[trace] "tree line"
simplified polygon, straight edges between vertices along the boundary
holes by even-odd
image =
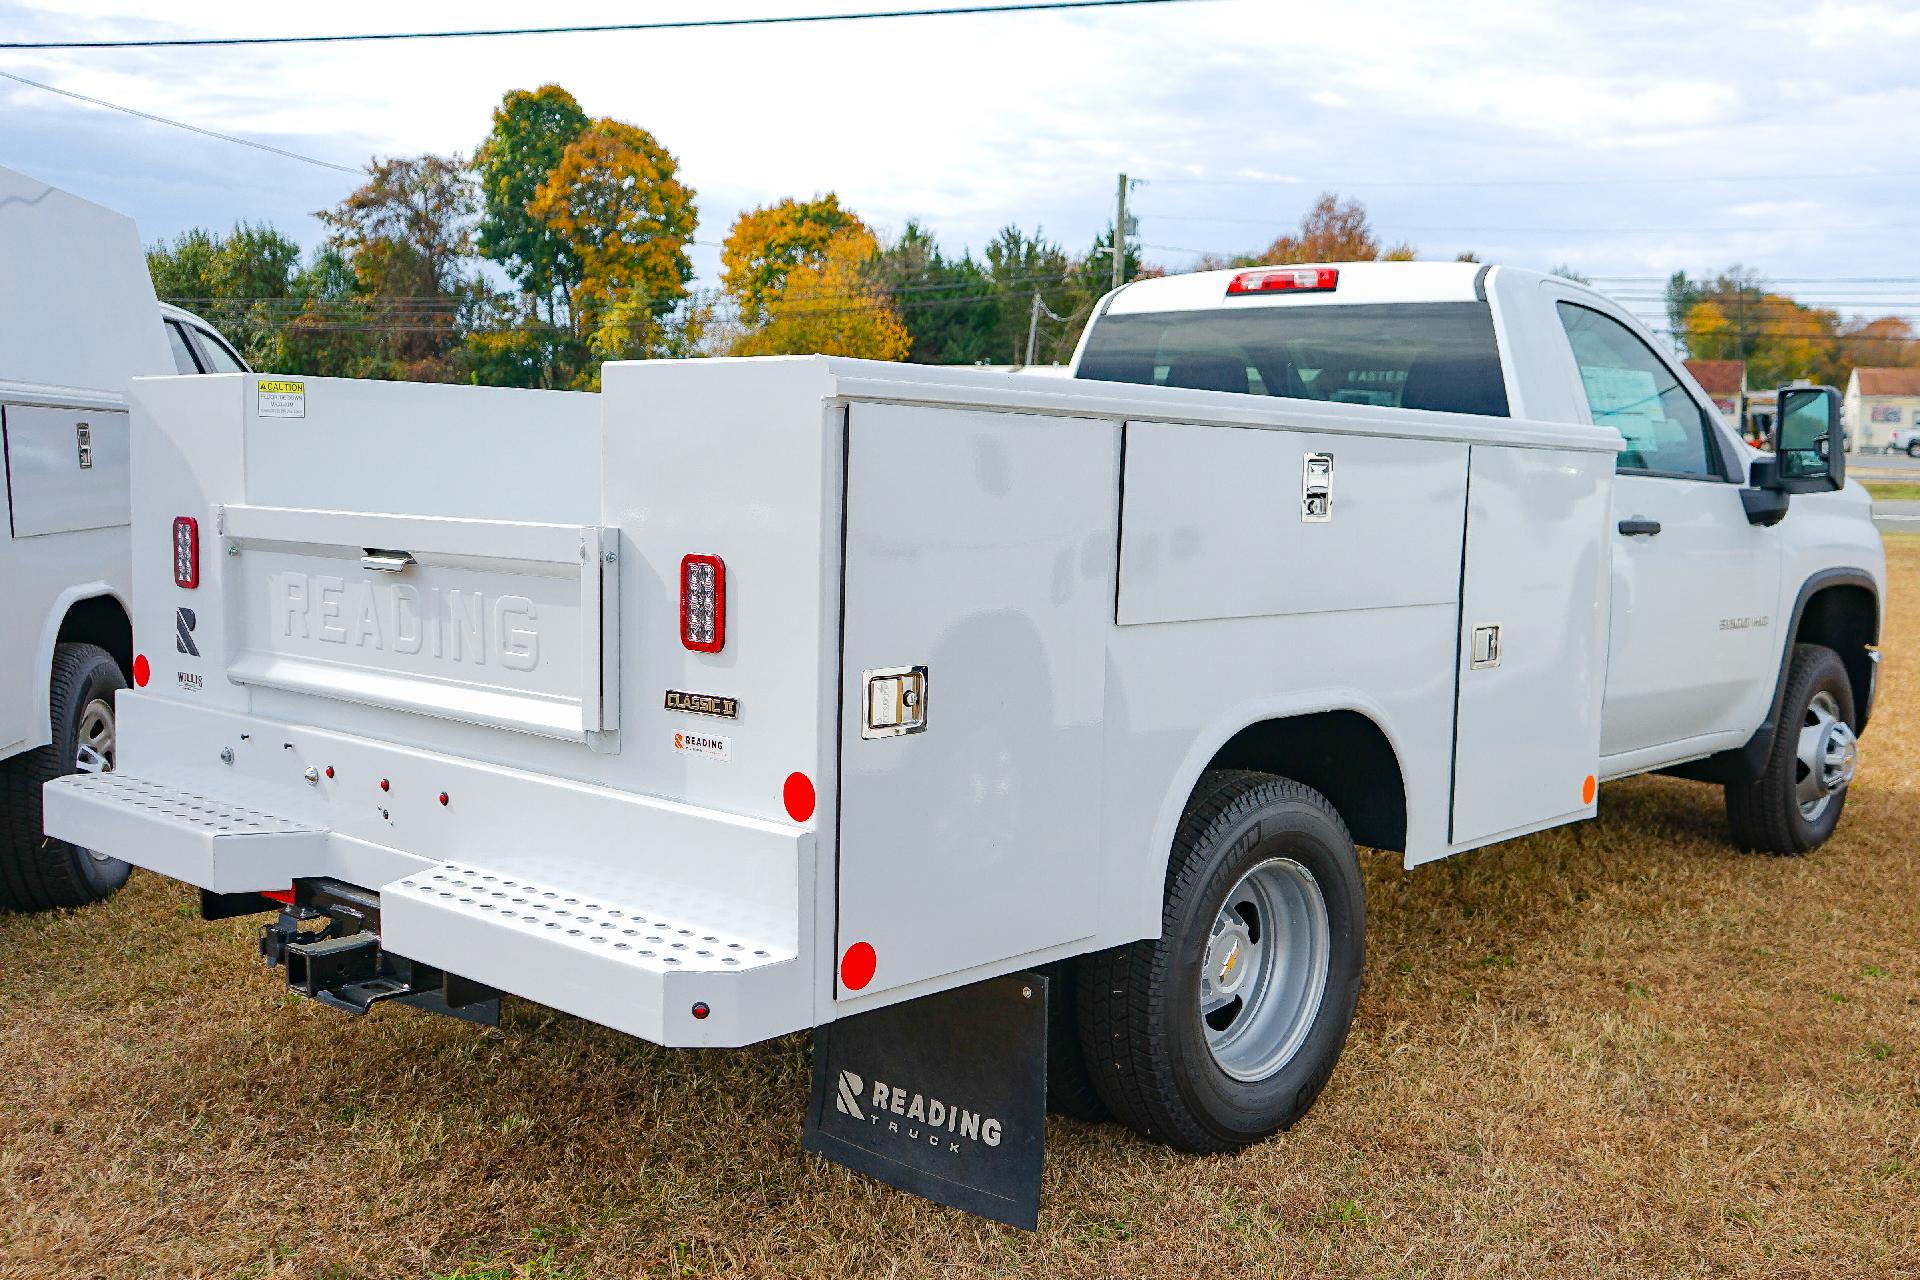
[[[604,360],[734,354],[826,353],[937,364],[1023,363],[1031,334],[1037,362],[1064,362],[1112,278],[1113,227],[1080,252],[1009,224],[978,254],[944,252],[933,229],[912,219],[894,235],[876,231],[832,192],[790,197],[738,215],[722,243],[720,287],[695,291],[687,251],[699,225],[697,193],[681,179],[679,160],[647,129],[611,118],[591,119],[567,90],[552,84],[506,94],[472,154],[373,159],[364,183],[319,216],[328,235],[311,253],[271,226],[240,224],[224,234],[198,228],[148,250],[157,294],[206,315],[260,369],[340,376],[559,388],[596,388]],[[1904,322],[1894,317],[1856,324],[1768,291],[1757,276],[1737,268],[1704,282],[1677,273],[1666,290],[1673,337],[1689,355],[1746,358],[1757,386],[1779,376],[1845,380],[1842,364],[1920,361]],[[1325,193],[1293,228],[1255,252],[1201,259],[1193,269],[1295,262],[1414,258],[1413,245],[1382,243],[1360,202]],[[1163,274],[1122,238],[1127,279]]]

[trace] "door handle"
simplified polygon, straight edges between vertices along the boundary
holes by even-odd
[[[1652,536],[1661,533],[1662,527],[1660,521],[1636,517],[1619,521],[1617,527],[1620,534],[1631,537],[1636,536]]]
[[[363,568],[373,571],[392,573],[400,573],[416,564],[415,556],[405,551],[374,548],[366,548],[361,561]]]

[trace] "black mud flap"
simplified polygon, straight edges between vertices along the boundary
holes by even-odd
[[[1046,1119],[1046,978],[1028,973],[994,979],[840,1020],[815,1031],[814,1082],[802,1144],[808,1150],[927,1199],[1027,1230],[1037,1227]]]

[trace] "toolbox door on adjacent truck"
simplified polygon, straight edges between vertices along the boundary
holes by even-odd
[[[889,990],[1087,937],[1095,930],[1104,638],[1112,610],[1118,427],[1110,422],[928,407],[857,403],[848,412],[838,880],[838,993],[843,997]]]

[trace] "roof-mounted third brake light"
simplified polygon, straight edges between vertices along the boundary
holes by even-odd
[[[1230,279],[1226,292],[1228,297],[1286,293],[1333,291],[1337,287],[1338,271],[1335,267],[1302,268],[1284,267],[1259,269],[1240,272]]]

